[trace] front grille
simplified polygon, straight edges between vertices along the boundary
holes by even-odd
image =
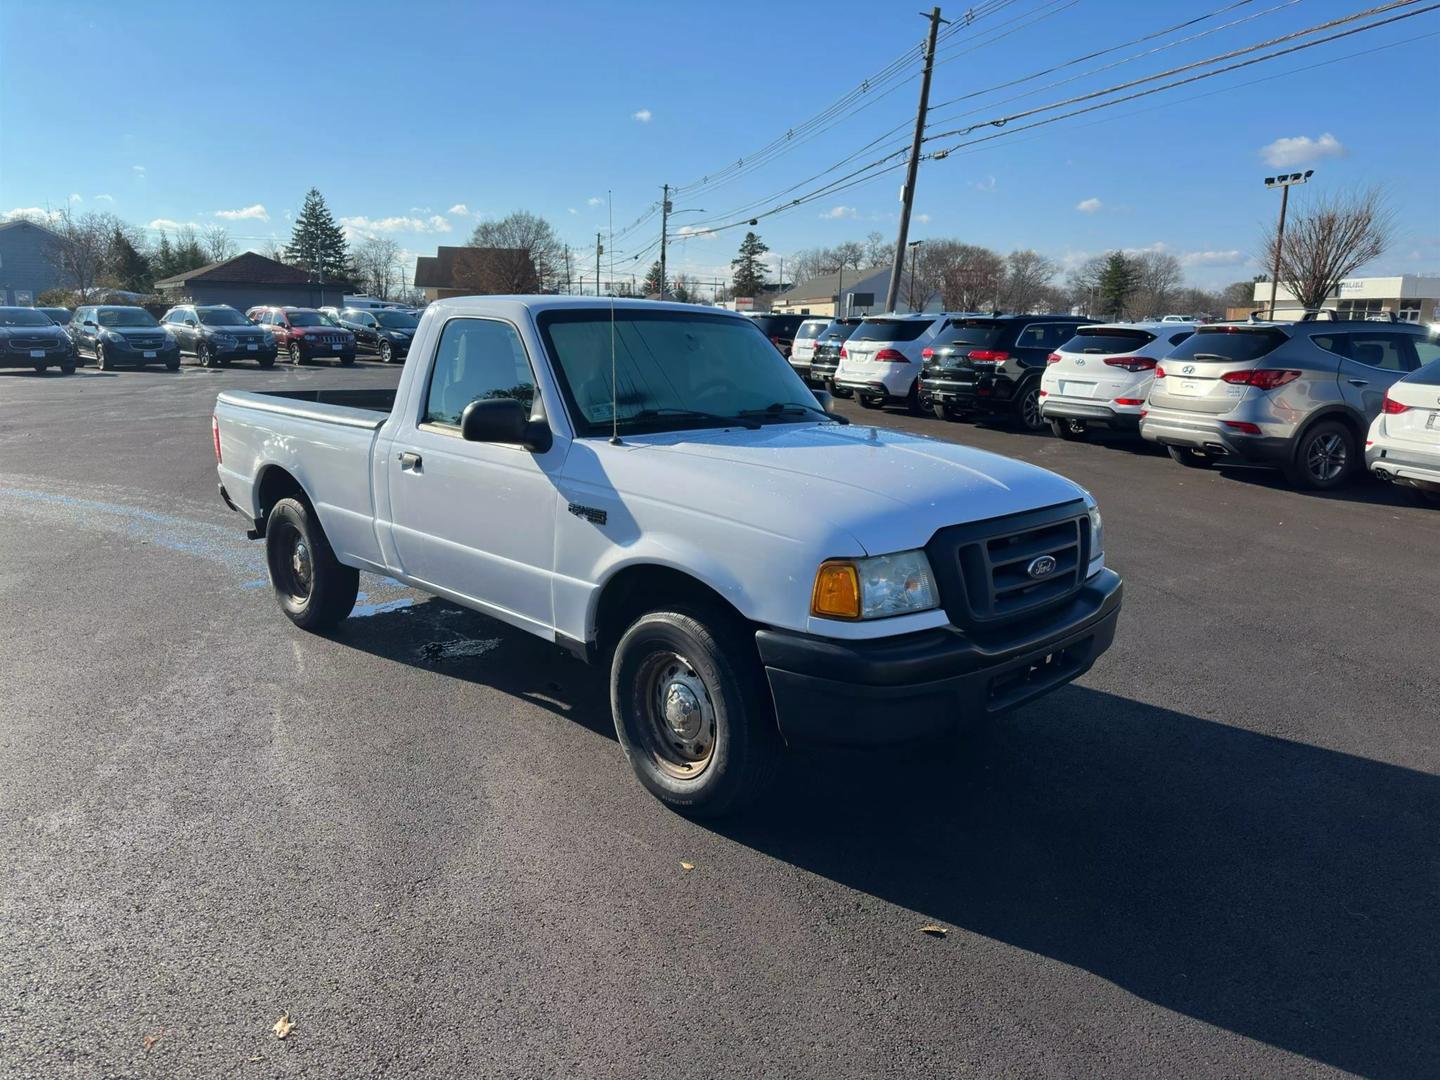
[[[946,611],[954,625],[971,631],[1016,623],[1069,600],[1082,586],[1089,559],[1089,519],[1082,500],[1058,506],[972,524],[950,527],[937,532],[926,549],[937,577]],[[1038,577],[1031,574],[1031,569],[1050,564],[1054,568]]]
[[[136,335],[132,335],[125,338],[126,343],[133,349],[144,350],[154,350],[163,348],[165,344],[164,336],[156,337],[147,337]]]
[[[59,350],[64,348],[66,344],[64,340],[49,336],[39,337],[25,337],[13,335],[9,339],[10,348],[17,351],[27,351],[36,349],[53,350]]]

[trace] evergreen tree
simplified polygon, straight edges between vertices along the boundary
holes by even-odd
[[[173,247],[165,231],[161,230],[158,242],[151,260],[151,264],[156,280],[163,280],[172,276],[178,272],[175,268],[175,255]]]
[[[353,276],[350,254],[343,230],[338,226],[319,191],[313,187],[306,195],[303,206],[294,223],[291,239],[285,250],[286,261],[313,271],[326,279],[345,279]]]
[[[1104,309],[1111,318],[1118,319],[1124,315],[1127,302],[1138,286],[1139,280],[1138,266],[1121,252],[1113,251],[1107,257],[1098,284],[1100,295],[1104,302]]]
[[[118,226],[112,231],[106,262],[105,273],[108,283],[121,290],[137,292],[149,292],[153,281],[149,260],[135,248],[123,230]]]
[[[646,294],[658,294],[663,297],[665,290],[665,283],[662,279],[660,262],[656,260],[651,265],[644,280],[643,287]]]
[[[733,279],[733,294],[738,297],[753,297],[761,291],[766,283],[766,268],[760,257],[770,250],[754,232],[747,232],[739,248],[738,256],[730,262],[734,270]]]

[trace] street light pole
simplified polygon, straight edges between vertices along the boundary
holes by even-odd
[[[923,244],[923,240],[909,241],[907,246],[910,250],[910,277],[908,293],[909,306],[915,311],[915,300],[914,283],[916,264],[918,253],[916,249]]]
[[[1288,199],[1288,191],[1291,186],[1305,183],[1313,174],[1313,170],[1308,170],[1303,173],[1284,174],[1265,178],[1264,182],[1267,188],[1279,187],[1282,191],[1282,202],[1278,223],[1270,293],[1269,318],[1273,321],[1275,317],[1275,309]]]

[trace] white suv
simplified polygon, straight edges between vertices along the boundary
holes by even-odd
[[[834,380],[836,387],[852,390],[863,407],[877,409],[890,401],[905,401],[913,413],[923,412],[920,400],[920,377],[923,365],[922,350],[948,322],[947,314],[920,313],[916,314],[890,314],[866,317],[846,341]]]
[[[827,316],[805,320],[796,331],[788,359],[791,365],[802,378],[808,381],[817,338],[835,321]]]
[[[1364,456],[1370,470],[1382,478],[1411,488],[1422,502],[1440,508],[1440,334],[1413,344],[1425,365],[1391,385],[1385,394],[1380,412],[1370,426]]]
[[[1049,356],[1041,384],[1040,413],[1058,437],[1073,440],[1085,439],[1090,424],[1132,432],[1138,431],[1140,415],[1152,383],[1157,361],[1195,332],[1196,324],[1167,320],[1160,322],[1085,325],[1077,329],[1076,335]]]

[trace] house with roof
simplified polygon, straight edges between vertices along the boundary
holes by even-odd
[[[39,223],[24,219],[15,219],[0,223],[0,306],[34,306],[41,293],[64,285],[59,256],[62,239],[55,231]]]
[[[191,302],[201,304],[227,304],[241,311],[259,305],[314,307],[342,305],[344,295],[354,291],[354,284],[348,280],[336,278],[320,281],[318,275],[302,267],[280,262],[255,252],[248,252],[155,282],[155,289],[173,302]]]
[[[769,309],[776,313],[821,315],[826,316],[871,314],[883,310],[891,274],[890,267],[862,270],[844,269],[835,273],[822,275],[797,284],[772,298]]]
[[[455,296],[485,294],[522,294],[539,292],[540,283],[530,254],[523,249],[511,248],[439,246],[435,256],[421,256],[416,259],[414,285],[423,290],[428,302]]]

